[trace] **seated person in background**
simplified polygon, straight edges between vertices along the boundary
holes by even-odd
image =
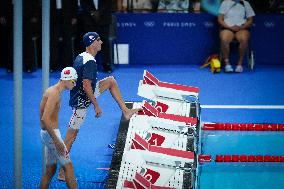
[[[183,13],[181,12],[187,13],[189,9],[189,0],[160,0],[159,3],[158,8],[158,12],[162,12],[173,13],[178,12]]]
[[[219,9],[218,23],[219,23],[221,27],[220,32],[220,39],[223,61],[225,64],[225,72],[234,72],[229,60],[230,42],[235,38],[239,43],[239,59],[235,71],[239,73],[243,71],[242,65],[244,56],[248,45],[248,41],[250,36],[250,32],[249,30],[253,22],[253,17],[255,14],[252,8],[248,2],[243,0],[224,0],[221,5]]]
[[[200,13],[201,11],[201,0],[191,0],[192,3],[191,7],[192,5],[192,11],[195,13]],[[189,9],[190,11],[190,8]]]
[[[133,12],[148,13],[152,11],[152,0],[118,0],[118,10],[123,12],[127,12],[128,11]],[[122,8],[121,6],[122,3]]]

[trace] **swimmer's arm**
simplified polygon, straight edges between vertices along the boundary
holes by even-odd
[[[91,101],[92,103],[95,107],[99,107],[98,103],[94,94],[94,92],[91,85],[92,81],[88,79],[83,79],[83,88],[86,93],[88,97]]]
[[[41,122],[44,124],[47,131],[53,140],[53,141],[58,142],[59,142],[59,140],[54,131],[54,128],[58,128],[58,124],[57,126],[55,126],[51,124],[56,124],[51,121],[51,118],[52,114],[56,107],[56,103],[58,102],[59,96],[56,94],[50,94],[45,105],[43,114],[41,118]]]
[[[40,120],[42,117],[44,112],[44,108],[45,104],[46,103],[44,98],[46,97],[44,95],[43,98],[40,104]],[[41,125],[42,127],[42,121],[40,121]]]

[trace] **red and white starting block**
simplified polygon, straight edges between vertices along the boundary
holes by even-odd
[[[156,109],[150,104],[148,102],[144,101],[141,106],[143,111],[138,115],[132,118],[129,123],[128,134],[125,145],[125,150],[129,150],[132,142],[130,138],[132,138],[133,132],[137,133],[150,143],[157,146],[161,146],[165,147],[178,149],[182,150],[186,150],[187,148],[188,139],[191,138],[193,141],[196,133],[197,118],[188,117],[176,115],[168,114],[160,112]],[[196,145],[194,145],[195,150]],[[161,141],[163,137],[163,141]]]
[[[137,134],[135,134],[133,140],[133,148],[128,151],[124,152],[122,164],[120,172],[118,179],[118,183],[117,188],[166,188],[182,188],[183,182],[183,177],[185,173],[191,171],[192,166],[186,167],[186,163],[192,165],[194,162],[194,153],[186,151],[173,149],[150,145],[147,141]]]
[[[125,180],[124,182],[124,186],[122,187],[127,188],[144,189],[175,189],[172,187],[163,187],[152,184],[152,182],[147,179],[147,177],[152,180],[154,180],[153,177],[153,173],[155,173],[155,176],[158,175],[157,172],[155,172],[151,170],[152,174],[149,174],[149,173],[143,176],[141,174],[137,173],[135,174],[135,178],[131,181]]]
[[[140,136],[151,145],[156,146],[181,150],[185,150],[187,149],[187,145],[188,139],[187,135],[180,135],[175,133],[171,133],[157,130],[153,131],[147,131],[137,130],[132,133],[132,136],[132,140],[127,149],[136,149],[137,147],[135,140],[133,140],[134,137],[135,139],[135,135],[139,135]]]
[[[182,113],[190,111],[190,102],[198,102],[198,96],[199,90],[197,87],[189,86],[178,84],[164,82],[160,81],[153,75],[144,69],[143,80],[140,80],[138,90],[138,95],[140,96],[157,102],[157,107],[165,112],[173,114],[179,115]],[[167,106],[166,111],[165,110],[165,106]]]
[[[142,108],[142,112],[138,114],[141,115],[146,115],[151,117],[155,117],[161,119],[166,120],[170,123],[172,123],[175,125],[185,126],[192,127],[196,127],[197,123],[197,118],[195,117],[190,117],[178,115],[167,113],[161,112],[146,101],[143,101]]]
[[[181,133],[187,133],[188,131],[189,130],[196,131],[196,127],[199,120],[195,117],[190,117],[160,112],[154,107],[149,103],[147,101],[143,101],[142,107],[142,111],[139,115],[146,115],[150,117],[148,122],[152,127],[162,129],[167,131],[171,131]]]

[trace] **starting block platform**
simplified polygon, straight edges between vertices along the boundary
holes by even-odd
[[[143,79],[139,83],[137,94],[151,101],[135,102],[126,103],[128,108],[141,108],[142,110],[128,121],[122,116],[115,148],[110,169],[106,188],[129,189],[127,188],[144,189],[156,188],[163,189],[196,188],[198,165],[198,157],[200,129],[200,106],[198,96],[199,88],[177,84],[162,82],[149,72],[145,70],[143,75]]]

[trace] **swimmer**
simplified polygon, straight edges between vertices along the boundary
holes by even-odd
[[[102,42],[99,35],[95,32],[87,32],[83,37],[83,42],[85,46],[86,50],[82,53],[77,56],[74,62],[73,66],[77,71],[78,75],[78,79],[77,84],[70,92],[70,96],[69,105],[72,107],[73,111],[69,124],[65,140],[64,141],[69,152],[76,138],[80,128],[84,121],[86,117],[87,112],[87,108],[92,104],[95,112],[95,117],[98,118],[102,116],[102,110],[96,98],[105,91],[109,90],[112,96],[115,100],[119,106],[126,120],[128,120],[141,109],[128,109],[125,104],[120,92],[118,85],[114,77],[110,76],[98,81],[97,78],[97,64],[95,58],[96,55],[101,49]],[[58,179],[64,181],[64,173],[61,168],[58,175]]]
[[[69,153],[64,143],[58,128],[58,117],[60,106],[61,98],[61,94],[65,89],[69,90],[73,89],[76,84],[77,77],[77,73],[75,69],[71,67],[67,67],[62,70],[60,80],[54,85],[50,87],[44,92],[40,105],[40,117],[41,129],[40,133],[42,142],[45,145],[46,171],[42,177],[40,183],[40,189],[44,189],[49,187],[50,182],[56,171],[57,167],[57,160],[65,171],[66,183],[68,188],[72,189],[76,189],[77,185],[75,179],[73,166],[69,156]]]

